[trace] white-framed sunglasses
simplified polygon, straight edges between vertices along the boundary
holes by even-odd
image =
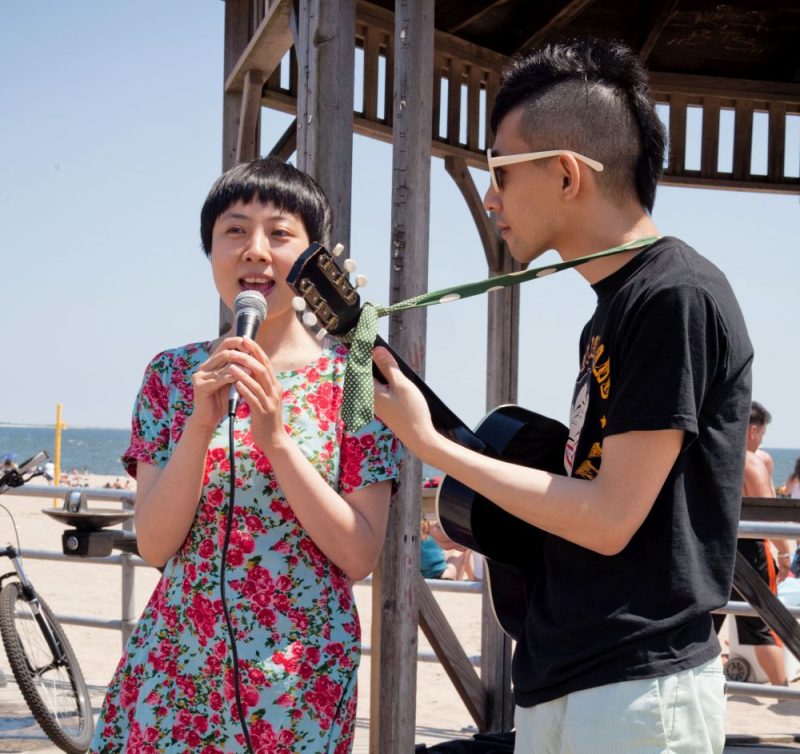
[[[550,150],[493,157],[491,149],[487,149],[487,160],[490,177],[494,190],[499,192],[503,188],[502,171],[496,172],[496,168],[506,165],[552,157],[564,154],[569,154],[597,172],[603,171],[602,163],[570,150],[564,149]]]

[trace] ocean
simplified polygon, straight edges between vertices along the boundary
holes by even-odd
[[[119,458],[129,444],[130,429],[76,428],[62,430],[61,469],[68,471],[75,468],[80,471],[87,467],[90,473],[108,475],[122,475],[124,471]],[[54,429],[50,427],[36,427],[0,425],[0,459],[11,453],[17,462],[24,460],[44,448],[53,459],[54,447]],[[800,449],[782,448],[764,448],[774,459],[774,482],[776,487],[781,486],[794,469],[795,462],[800,456]],[[441,472],[425,464],[423,471],[425,477],[440,476]]]
[[[119,458],[129,445],[130,429],[74,428],[69,428],[61,432],[61,471],[69,471],[74,468],[81,472],[85,467],[90,473],[108,475],[124,475],[124,470]],[[17,463],[23,461],[41,450],[46,450],[52,460],[54,456],[55,431],[53,427],[37,427],[0,425],[0,459],[10,454]]]

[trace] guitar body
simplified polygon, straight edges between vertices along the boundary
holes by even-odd
[[[519,639],[524,622],[533,581],[542,561],[543,532],[506,512],[487,499],[451,477],[444,476],[437,495],[437,515],[446,534],[454,541],[484,556],[492,604],[497,620],[505,632],[514,639]],[[564,475],[563,454],[569,430],[561,423],[515,405],[503,405],[486,416],[475,430],[475,435],[486,444],[485,453],[503,461]]]

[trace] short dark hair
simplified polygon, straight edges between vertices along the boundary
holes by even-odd
[[[647,71],[635,53],[624,44],[590,38],[555,42],[515,60],[504,73],[491,116],[491,128],[496,132],[499,124],[508,113],[519,106],[523,107],[522,134],[534,149],[570,149],[602,162],[605,169],[595,178],[613,200],[635,195],[646,210],[652,213],[657,183],[662,173],[666,141],[665,129],[657,114],[649,87]]]
[[[752,401],[750,418],[749,423],[759,427],[767,425],[772,421],[772,417],[770,413],[763,405],[756,401]]]
[[[327,246],[331,236],[332,212],[326,195],[313,178],[277,157],[269,156],[251,162],[241,163],[228,170],[212,186],[201,211],[201,243],[206,256],[210,256],[213,228],[218,217],[237,201],[248,203],[256,198],[263,203],[272,203],[280,210],[299,217],[311,241],[317,241]]]

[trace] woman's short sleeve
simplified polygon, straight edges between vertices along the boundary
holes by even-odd
[[[172,368],[171,352],[167,351],[156,356],[146,368],[143,381],[134,405],[130,445],[123,454],[121,460],[128,474],[136,477],[136,465],[139,461],[159,467],[165,466],[168,462],[172,413],[169,399]]]
[[[396,480],[399,474],[403,451],[399,439],[377,418],[355,433],[345,432],[342,442],[340,458],[339,492],[346,494],[381,481]]]

